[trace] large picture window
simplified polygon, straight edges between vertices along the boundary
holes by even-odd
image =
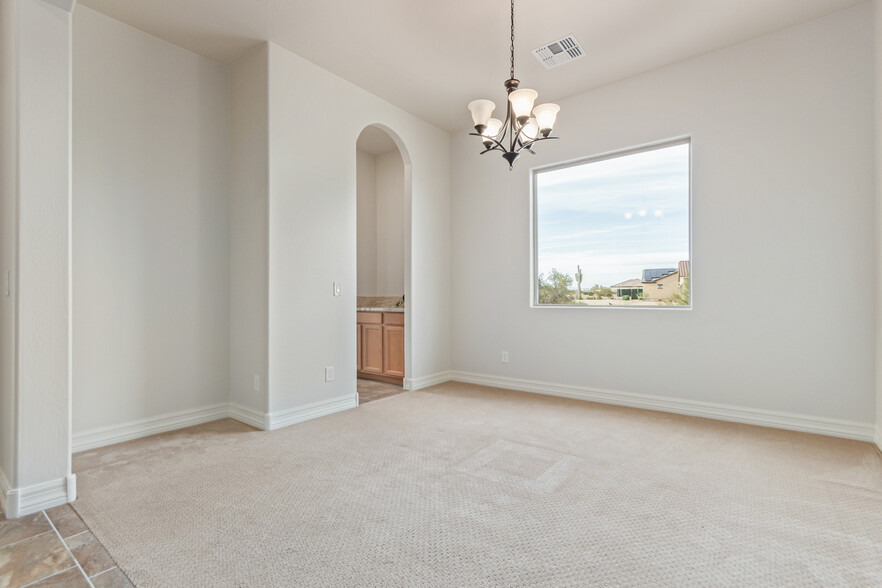
[[[533,304],[540,306],[668,308],[691,308],[692,276],[690,258],[690,194],[691,190],[690,139],[682,139],[533,171],[533,256]]]

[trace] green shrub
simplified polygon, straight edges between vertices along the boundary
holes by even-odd
[[[629,295],[623,295],[622,299],[625,301],[629,301],[631,298],[631,296]]]
[[[572,284],[573,278],[554,269],[547,275],[539,274],[539,300],[540,304],[551,304],[555,305],[568,304],[575,304],[574,298],[575,294],[570,292],[570,288]]]

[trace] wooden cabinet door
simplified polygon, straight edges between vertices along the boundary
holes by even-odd
[[[404,377],[405,373],[404,356],[404,326],[391,326],[387,325],[383,327],[383,340],[385,374],[389,376]]]
[[[362,336],[363,338],[362,329],[362,325],[357,325],[357,371],[362,371],[363,364],[362,357]]]
[[[383,374],[383,326],[378,324],[363,324],[362,326],[362,363],[361,370],[368,373]]]

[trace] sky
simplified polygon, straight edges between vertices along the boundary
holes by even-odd
[[[537,193],[538,272],[547,274],[553,268],[574,277],[579,264],[583,273],[582,289],[586,290],[595,284],[609,286],[629,279],[640,278],[644,268],[676,268],[679,261],[689,259],[689,143],[538,173],[536,177]]]

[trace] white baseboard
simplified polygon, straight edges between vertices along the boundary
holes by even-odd
[[[271,430],[358,406],[357,393],[314,403],[304,406],[269,414],[262,413],[235,403],[224,403],[201,408],[176,412],[140,420],[90,430],[73,435],[73,453],[80,452],[192,426],[225,418],[232,418],[261,430]]]
[[[216,420],[230,416],[230,411],[227,402],[198,409],[185,410],[140,420],[94,429],[73,435],[73,453],[79,452],[183,428]]]
[[[3,512],[7,512],[7,497],[12,488],[10,483],[4,471],[0,468],[0,508]]]
[[[875,443],[878,449],[882,452],[882,423],[878,423],[876,429],[877,429],[875,439]]]
[[[358,393],[353,393],[313,403],[300,407],[274,412],[267,415],[267,425],[266,430],[274,430],[297,423],[353,408],[358,407]]]
[[[5,487],[3,493],[3,505],[7,518],[14,519],[71,502],[76,499],[76,475],[72,474],[59,479],[21,488],[10,488],[8,480],[3,475],[0,483]]]
[[[229,417],[243,423],[254,427],[261,430],[267,430],[268,425],[267,420],[267,414],[231,402],[229,405]]]
[[[451,379],[460,382],[609,404],[722,420],[872,442],[874,438],[874,428],[872,424],[826,418],[697,401],[575,386],[463,372],[451,372]]]
[[[408,378],[404,379],[403,386],[405,390],[413,391],[426,388],[447,382],[452,380],[452,372],[446,371],[415,378]]]

